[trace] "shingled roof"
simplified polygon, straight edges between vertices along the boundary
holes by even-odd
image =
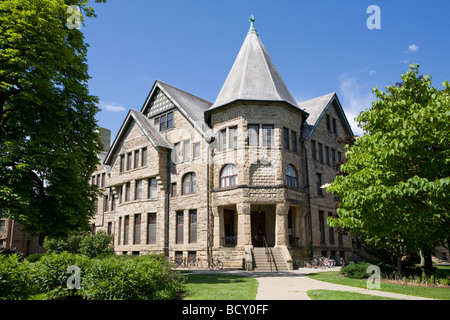
[[[255,18],[251,17],[251,27],[240,50],[232,68],[216,100],[209,110],[217,109],[234,101],[240,100],[273,101],[283,101],[296,108],[297,104],[280,75],[257,33],[253,24]]]
[[[305,122],[302,131],[302,139],[310,139],[312,134],[320,121],[323,117],[328,109],[334,104],[346,131],[348,135],[353,135],[353,132],[348,122],[343,109],[337,97],[336,93],[330,93],[325,95],[312,99],[302,102],[298,104],[299,108],[303,110],[309,114],[309,116]]]

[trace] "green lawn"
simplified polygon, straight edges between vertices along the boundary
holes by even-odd
[[[257,294],[258,282],[256,279],[250,277],[234,275],[214,274],[187,274],[186,279],[185,286],[187,290],[185,300],[254,300]]]
[[[375,296],[371,295],[362,294],[354,292],[337,291],[329,290],[310,290],[306,292],[311,299],[312,300],[398,300],[392,298]]]
[[[424,297],[436,299],[450,300],[450,289],[446,288],[430,287],[423,287],[403,285],[386,283],[382,282],[381,285],[381,291],[384,291],[402,294]],[[328,272],[323,272],[311,274],[307,275],[314,279],[333,283],[338,284],[346,285],[355,287],[366,288],[366,279],[355,279],[347,278],[339,274],[339,271],[332,271]]]

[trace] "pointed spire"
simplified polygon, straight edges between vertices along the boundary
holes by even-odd
[[[248,34],[249,34],[253,33],[258,34],[254,26],[255,19],[253,15],[252,15],[249,20],[251,24]]]
[[[292,96],[276,68],[260,39],[254,27],[254,17],[249,18],[251,23],[250,29],[240,50],[232,68],[214,104],[209,110],[217,108],[237,100],[279,101],[285,102],[297,108],[297,103]]]

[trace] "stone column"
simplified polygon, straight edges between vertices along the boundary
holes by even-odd
[[[212,207],[213,217],[212,216],[213,222],[212,228],[213,230],[213,244],[212,244],[214,248],[219,248],[221,245],[221,241],[223,225],[223,217],[220,213],[221,210],[217,207]]]
[[[251,225],[250,204],[248,203],[236,203],[238,217],[237,246],[243,246],[252,244],[251,233]]]
[[[288,230],[288,217],[289,207],[288,203],[284,202],[280,203],[276,203],[276,223],[275,227],[276,237],[276,245],[285,245],[285,246],[289,245]]]

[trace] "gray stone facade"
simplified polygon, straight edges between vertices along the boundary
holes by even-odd
[[[281,249],[286,263],[292,268],[315,255],[338,256],[352,258],[351,242],[347,237],[336,234],[326,225],[326,218],[335,211],[336,200],[320,186],[332,181],[335,175],[333,164],[345,155],[343,147],[335,141],[338,136],[353,135],[336,94],[331,94],[296,105],[256,33],[250,31],[215,104],[213,104],[160,81],[156,81],[141,111],[130,110],[113,144],[99,156],[101,163],[92,177],[92,183],[99,185],[104,194],[97,201],[98,213],[92,221],[95,230],[103,230],[114,235],[114,249],[119,254],[165,253],[168,257],[219,257],[227,267],[246,267],[252,248],[266,245]],[[258,93],[272,83],[277,84],[263,95]],[[241,89],[240,93],[233,90],[237,86]]]

